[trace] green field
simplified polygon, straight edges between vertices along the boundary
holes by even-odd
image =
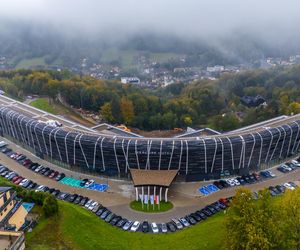
[[[128,68],[136,66],[134,59],[139,55],[142,54],[147,54],[151,60],[158,61],[156,62],[162,63],[166,62],[173,58],[174,59],[176,59],[181,56],[179,54],[171,53],[155,53],[143,51],[133,50],[125,50],[109,49],[105,51],[104,51],[99,62],[107,64],[110,63],[114,61],[119,61],[123,68]]]
[[[44,58],[45,57],[36,57],[38,58],[27,59],[23,59],[17,63],[18,64],[14,67],[17,69],[26,68],[35,68],[39,66],[43,66],[42,67],[46,66],[46,64]]]
[[[60,113],[59,110],[57,110],[53,104],[51,104],[48,98],[38,98],[30,103],[30,105],[34,107],[42,110],[52,114],[58,114]]]
[[[146,205],[147,204],[143,204],[139,201],[132,201],[130,204],[130,208],[134,210],[149,213],[155,213],[164,212],[169,210],[173,208],[173,204],[171,202],[167,202],[161,201],[159,205],[154,205],[154,206],[150,204]]]
[[[149,234],[125,232],[104,222],[91,212],[75,205],[63,202],[59,202],[60,213],[58,217],[47,219],[42,218],[33,232],[26,234],[26,244],[28,249],[80,249],[84,250],[105,249],[147,249],[151,250],[158,249],[160,250],[165,249],[179,250],[186,249],[220,249],[225,236],[224,235],[223,214],[221,213],[195,226],[188,228],[176,233],[162,234],[157,235]]]

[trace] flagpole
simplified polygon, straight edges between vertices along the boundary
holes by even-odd
[[[153,210],[155,210],[155,206],[156,194],[156,186],[154,186],[154,199],[153,206]]]
[[[147,196],[148,201],[147,206],[147,210],[149,210],[149,205],[150,191],[150,186],[148,186],[148,198]]]
[[[144,210],[144,186],[142,186],[142,200],[141,198],[142,204],[142,210]]]

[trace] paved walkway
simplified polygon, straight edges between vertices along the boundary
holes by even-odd
[[[4,138],[0,137],[0,140],[5,140],[9,142],[9,147],[18,152],[25,154],[32,160],[56,170],[64,173],[68,176],[81,179],[84,178],[91,178],[100,183],[108,183],[110,189],[106,192],[100,192],[92,190],[68,186],[56,181],[40,175],[22,166],[2,153],[0,153],[0,163],[8,167],[16,172],[23,177],[28,178],[40,184],[55,188],[65,192],[76,193],[90,198],[102,204],[110,209],[115,213],[132,220],[145,220],[159,222],[166,222],[175,217],[180,217],[197,210],[217,200],[222,197],[226,197],[233,196],[237,187],[234,187],[221,190],[206,197],[201,197],[197,191],[199,187],[204,185],[204,182],[186,183],[176,183],[172,185],[169,194],[169,200],[175,205],[172,210],[163,213],[155,214],[138,212],[130,209],[128,204],[135,198],[133,187],[131,181],[125,181],[106,179],[85,174],[75,172],[65,169],[41,159],[29,152]],[[255,191],[271,185],[275,185],[290,181],[296,181],[300,180],[300,169],[286,174],[282,174],[274,170],[273,172],[278,175],[276,178],[267,180],[250,185],[244,186],[249,189]]]

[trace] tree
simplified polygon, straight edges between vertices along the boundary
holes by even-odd
[[[133,122],[134,118],[134,107],[132,101],[128,100],[126,97],[122,97],[120,101],[120,107],[121,113],[123,120],[126,125],[130,125]]]
[[[225,223],[226,227],[226,234],[227,238],[226,243],[228,249],[234,249],[238,250],[243,249],[270,249],[278,246],[278,231],[276,227],[276,217],[274,211],[275,211],[270,202],[270,195],[268,190],[261,192],[259,201],[254,201],[251,191],[246,189],[238,189],[227,214]]]
[[[300,249],[300,190],[298,187],[295,191],[287,190],[284,195],[281,202],[277,205],[277,208],[280,212],[280,222],[281,220],[280,227],[281,231],[284,232],[281,241],[283,244],[282,249]]]
[[[100,111],[100,113],[107,121],[112,122],[114,119],[112,111],[112,106],[110,102],[106,102],[105,104],[101,106]]]
[[[53,195],[50,195],[46,197],[43,203],[42,209],[45,216],[48,217],[52,216],[58,213],[58,203],[56,199]]]

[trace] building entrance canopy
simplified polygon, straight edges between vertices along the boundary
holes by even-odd
[[[134,169],[130,169],[132,179],[135,187],[144,186],[154,186],[169,187],[172,182],[177,174],[179,170],[148,170]]]
[[[159,203],[164,195],[164,200],[167,202],[168,198],[167,199],[168,193],[168,189],[178,172],[178,170],[148,170],[134,169],[130,169],[132,179],[135,187],[136,195],[136,201],[141,200],[142,203],[148,204],[148,200],[149,201],[154,204],[154,199]]]

